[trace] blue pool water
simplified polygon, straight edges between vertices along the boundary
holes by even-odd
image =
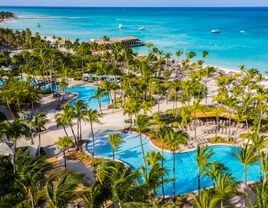
[[[74,86],[76,87],[71,87],[67,88],[68,93],[69,92],[73,92],[78,93],[78,97],[69,103],[72,105],[78,100],[81,100],[85,102],[89,107],[89,108],[94,109],[98,109],[98,103],[97,99],[92,99],[90,102],[89,99],[90,97],[95,95],[95,93],[97,89],[97,87],[93,86]],[[109,101],[109,97],[107,96],[105,96],[101,98],[101,104],[103,108]]]
[[[0,7],[0,10],[6,10],[16,12],[19,17],[17,20],[2,24],[0,24],[0,27],[8,27],[14,29],[22,29],[29,28],[34,32],[39,32],[43,35],[52,36],[54,35],[72,39],[78,38],[84,41],[92,39],[100,38],[106,35],[110,37],[135,36],[146,42],[151,42],[160,49],[174,54],[176,50],[201,52],[207,49],[210,53],[207,59],[207,63],[236,69],[243,64],[249,67],[254,67],[264,72],[268,67],[267,50],[268,52],[268,8],[68,8],[22,7]],[[142,47],[134,49],[141,53],[147,52],[146,47]],[[213,29],[221,29],[221,34],[213,34],[209,32]],[[124,24],[122,30],[118,29],[118,24]],[[141,27],[145,27],[143,31],[138,30]],[[42,27],[37,27],[38,21]],[[242,30],[246,32],[241,33]]]
[[[196,158],[196,150],[191,152],[183,153],[177,153],[175,157],[176,159],[176,194],[188,193],[197,190],[197,166],[195,158]],[[135,170],[144,164],[143,163],[139,141],[139,136],[136,134],[122,134],[122,138],[124,139],[125,143],[120,144],[117,152],[115,157],[129,165],[129,166]],[[214,146],[209,148],[215,152],[211,158],[211,161],[216,161],[222,163],[227,167],[228,167],[229,171],[237,180],[242,181],[243,179],[243,167],[235,157],[231,153],[237,149],[235,147],[225,146]],[[96,139],[95,151],[96,155],[104,157],[108,157],[112,158],[112,152],[111,147],[107,139],[107,135],[105,135]],[[256,163],[247,167],[247,181],[254,181],[259,180],[258,164]],[[173,177],[172,168],[172,153],[165,153],[165,167],[167,167],[169,172],[168,177],[171,178]],[[157,151],[148,141],[144,135],[143,138],[143,143],[145,152],[152,151]],[[207,187],[212,185],[212,181],[207,177],[201,177],[201,187]],[[166,195],[172,195],[172,183],[165,185]],[[92,147],[90,142],[87,145],[87,149],[90,153]]]

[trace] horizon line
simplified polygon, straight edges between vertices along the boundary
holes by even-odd
[[[67,6],[69,5],[63,6],[57,6],[39,5],[41,6],[35,5],[29,5],[25,6],[21,5],[0,5],[0,7],[29,7],[42,8],[46,7],[47,8],[268,8],[268,5],[264,6]]]

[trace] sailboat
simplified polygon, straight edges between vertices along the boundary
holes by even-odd
[[[37,27],[41,27],[39,22],[38,21]]]
[[[123,27],[122,23],[121,25],[120,23],[118,26],[119,29],[122,29]]]

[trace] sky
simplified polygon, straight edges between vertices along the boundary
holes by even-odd
[[[3,6],[90,6],[120,6],[125,7],[130,6],[135,7],[144,6],[159,7],[163,6],[170,7],[188,7],[186,6],[193,7],[191,6],[197,7],[204,6],[202,7],[211,6],[211,7],[224,6],[268,6],[268,0],[0,0],[0,5]]]

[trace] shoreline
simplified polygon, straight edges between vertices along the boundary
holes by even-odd
[[[218,71],[223,71],[228,74],[229,73],[238,73],[241,71],[238,69],[234,69],[229,67],[225,67],[220,65],[215,64],[211,63],[213,64],[204,64],[204,67],[209,66],[213,67]],[[23,15],[17,15],[15,18],[7,19],[1,22],[0,20],[0,25],[3,26],[8,23],[9,23],[17,19],[54,19],[53,17],[51,18],[47,17],[43,18],[36,18],[38,17],[30,18],[25,18],[25,16]],[[47,41],[53,42],[58,39],[52,39],[54,38],[50,35],[41,34],[41,32],[37,31],[39,32],[42,39],[45,39],[45,36]],[[71,40],[73,43],[74,39],[68,38],[66,38],[62,36],[61,38],[67,40]],[[147,51],[145,54],[139,53],[138,54],[138,55],[143,56],[143,55],[147,55]],[[169,59],[172,60],[174,60],[175,62],[179,61],[177,59],[173,58]],[[64,48],[59,49],[64,52],[69,52],[65,50],[64,49]],[[265,71],[261,71],[260,69],[260,73],[265,74]],[[88,42],[91,40],[89,39],[86,41],[81,41],[84,42]],[[61,19],[60,16],[59,18],[55,18],[57,19]],[[56,36],[57,38],[61,36]],[[256,67],[252,67],[250,68],[254,68]],[[144,47],[146,46],[141,46]],[[6,28],[8,28],[7,26]],[[25,27],[24,29],[26,29]],[[15,30],[14,28],[13,30]],[[18,30],[20,30],[19,28]],[[118,35],[117,37],[119,37]],[[149,40],[148,42],[150,42]]]

